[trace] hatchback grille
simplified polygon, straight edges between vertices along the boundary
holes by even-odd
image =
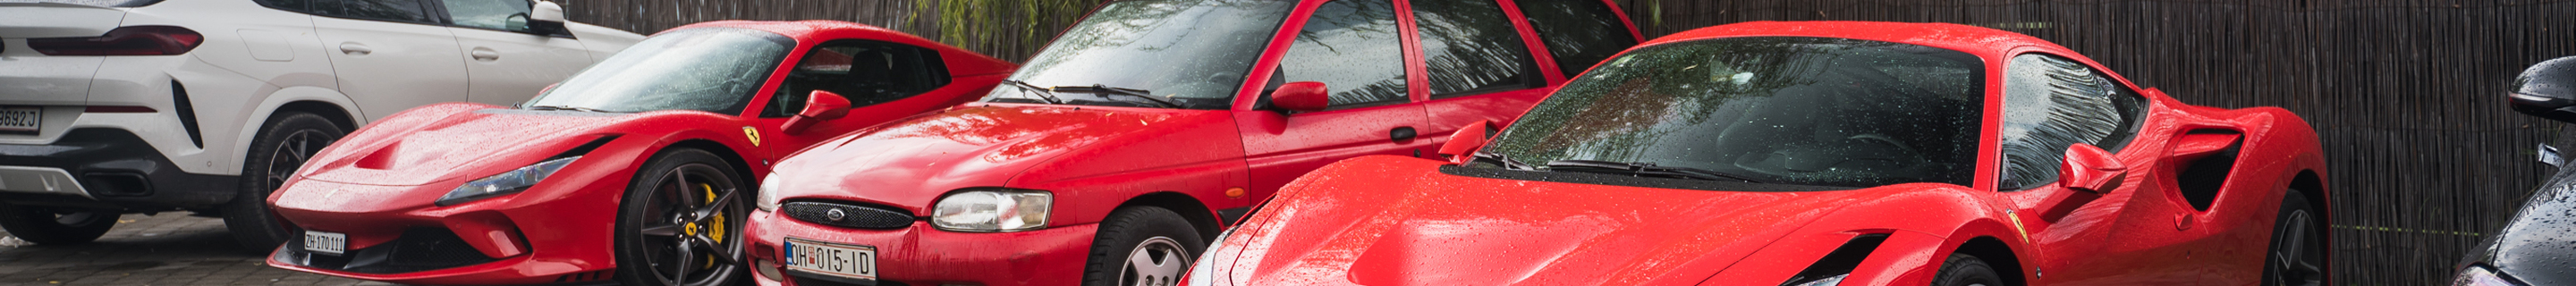
[[[915,221],[915,217],[907,211],[891,207],[871,204],[816,202],[790,202],[781,206],[781,212],[792,218],[802,221],[833,226],[869,229],[894,229],[908,227]]]

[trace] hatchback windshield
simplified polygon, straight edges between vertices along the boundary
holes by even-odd
[[[1824,186],[1865,187],[1914,182],[1931,182],[1967,185],[1972,177],[1983,99],[1981,62],[1972,55],[1952,50],[1897,43],[1825,38],[1759,37],[1715,39],[1661,45],[1638,50],[1617,58],[1574,81],[1532,109],[1527,116],[1500,135],[1483,156],[1506,160],[1479,159],[1474,167],[1583,172],[1607,169],[1632,174],[1687,174],[1691,177]]]
[[[557,86],[533,99],[524,106],[531,109],[567,109],[610,112],[638,112],[664,110],[695,110],[726,114],[739,114],[794,44],[793,40],[775,33],[737,28],[700,28],[668,32],[648,38],[570,77]]]
[[[1204,109],[1225,108],[1244,83],[1246,73],[1260,56],[1286,15],[1295,8],[1296,1],[1254,0],[1132,0],[1111,2],[1071,28],[1009,78],[1026,85],[1007,83],[987,97],[986,101],[1035,102]],[[1095,89],[1068,88],[1046,95],[1044,89],[1075,86],[1089,87],[1095,86],[1144,91],[1142,95]]]

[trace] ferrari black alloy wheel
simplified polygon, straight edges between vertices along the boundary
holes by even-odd
[[[1974,256],[1953,253],[1947,258],[1942,266],[1936,273],[1935,280],[1930,284],[1936,286],[1999,286],[2004,285],[2000,275],[1988,264]]]
[[[242,179],[235,197],[225,205],[222,213],[228,230],[245,251],[263,253],[274,249],[291,237],[297,237],[288,223],[275,216],[266,203],[269,195],[282,186],[308,161],[317,153],[346,134],[341,128],[322,116],[304,113],[281,113],[271,119],[251,145],[244,164]]]
[[[638,171],[619,207],[616,247],[619,265],[618,277],[625,285],[728,285],[744,277],[741,229],[751,199],[740,174],[720,157],[702,150],[678,149],[659,154]]]
[[[2309,204],[2300,191],[2292,190],[2286,194],[2272,233],[2264,270],[2263,285],[2302,286],[2321,285],[2325,276],[2324,268],[2325,264],[2323,235],[2317,226],[2316,214],[2310,209]]]

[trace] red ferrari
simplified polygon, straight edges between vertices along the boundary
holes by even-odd
[[[408,110],[366,127],[309,157],[305,167],[268,199],[285,224],[273,229],[298,237],[276,250],[267,263],[275,267],[353,278],[412,284],[510,284],[619,282],[626,285],[719,285],[743,279],[741,226],[751,206],[752,188],[778,157],[853,130],[970,101],[986,93],[1015,65],[883,28],[836,21],[765,22],[725,21],[688,25],[653,35],[514,108],[458,102]]]
[[[1473,124],[1441,148],[1448,161],[1377,155],[1338,162],[1298,179],[1226,235],[1188,276],[1190,285],[2318,285],[2326,276],[2327,191],[2317,139],[2303,119],[2280,108],[2223,109],[2184,104],[2154,89],[2142,89],[2063,47],[2021,34],[1956,24],[1848,22],[1754,22],[1697,29],[1644,43],[1582,75],[1489,139]]]

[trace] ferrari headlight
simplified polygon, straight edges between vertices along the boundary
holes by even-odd
[[[2473,265],[2469,267],[2457,276],[2451,285],[2456,286],[2521,286],[2521,284],[2513,282],[2504,278],[2486,267]]]
[[[756,209],[763,211],[774,211],[781,205],[776,179],[778,178],[774,173],[763,177],[757,190],[756,203]]]
[[[1212,241],[1217,244],[1210,247],[1195,260],[1196,264],[1190,267],[1182,282],[1189,286],[1210,286],[1217,285],[1217,278],[1213,268],[1218,264],[1223,264],[1214,260],[1216,256],[1224,247],[1223,243],[1233,230],[1228,230],[1221,233]],[[1234,283],[1226,283],[1223,285],[1231,285]]]
[[[573,156],[564,158],[550,160],[530,165],[468,182],[444,195],[435,202],[437,206],[447,206],[484,199],[501,195],[516,193],[528,189],[581,157]]]
[[[1031,230],[1046,227],[1051,208],[1052,195],[1046,191],[990,188],[957,192],[941,199],[935,204],[931,218],[932,225],[944,230],[979,232],[1001,232]]]

